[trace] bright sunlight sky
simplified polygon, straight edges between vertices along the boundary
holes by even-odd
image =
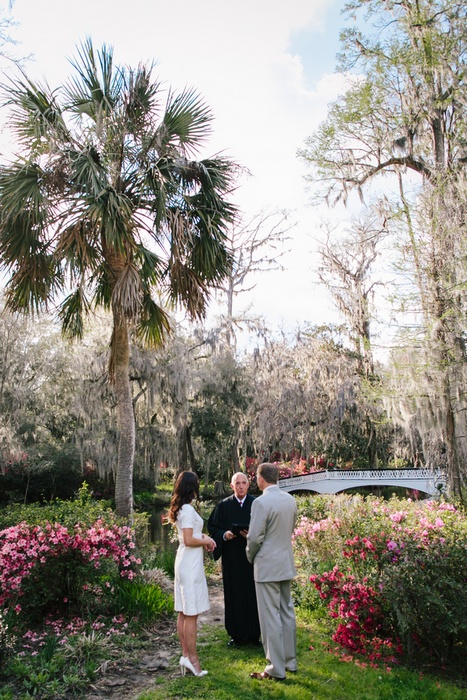
[[[76,56],[76,46],[90,36],[97,49],[104,43],[114,47],[116,62],[136,66],[139,62],[156,63],[155,74],[168,87],[179,89],[190,85],[202,94],[214,113],[214,132],[201,157],[222,151],[249,170],[252,175],[243,179],[235,197],[247,220],[262,210],[288,210],[296,224],[285,247],[291,250],[281,260],[287,271],[260,275],[254,291],[238,299],[234,312],[239,312],[251,304],[251,312],[265,317],[270,327],[292,330],[304,322],[321,323],[338,320],[325,292],[313,284],[312,268],[316,261],[316,237],[321,219],[337,216],[324,208],[309,206],[303,166],[297,159],[296,152],[325,116],[328,103],[344,90],[344,79],[334,72],[339,32],[344,23],[340,13],[345,0],[110,0],[14,0],[11,15],[17,24],[10,33],[19,43],[7,50],[17,56],[32,55],[27,67],[28,76],[45,80],[55,88],[72,72],[68,59]]]

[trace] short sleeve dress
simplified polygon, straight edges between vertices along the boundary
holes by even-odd
[[[208,610],[210,606],[209,601],[207,584],[204,570],[203,547],[187,547],[183,541],[183,528],[193,528],[193,536],[201,539],[203,524],[202,518],[190,504],[184,504],[178,514],[176,522],[179,544],[176,555],[175,564],[174,605],[175,611],[182,612],[186,615],[197,615]]]

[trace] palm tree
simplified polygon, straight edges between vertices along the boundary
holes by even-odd
[[[85,316],[100,306],[112,311],[113,330],[110,342],[109,376],[114,383],[118,407],[119,439],[115,486],[116,511],[120,516],[131,516],[133,500],[132,478],[135,443],[135,427],[129,371],[131,338],[153,346],[162,343],[170,329],[167,305],[181,304],[193,319],[205,315],[210,286],[225,278],[231,263],[226,244],[226,230],[235,218],[235,207],[228,201],[238,167],[226,157],[193,160],[210,130],[212,112],[193,90],[186,89],[176,95],[169,91],[164,100],[160,84],[152,78],[153,66],[139,65],[137,69],[113,65],[113,49],[105,46],[95,53],[90,38],[79,46],[70,81],[56,90],[33,82],[23,73],[6,86],[6,104],[11,106],[11,122],[21,148],[19,157],[0,169],[0,264],[9,274],[6,290],[6,305],[12,311],[32,313],[55,308],[66,336],[82,338]]]

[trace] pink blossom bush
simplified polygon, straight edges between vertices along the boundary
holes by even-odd
[[[72,531],[60,524],[30,525],[24,522],[0,531],[0,605],[8,611],[14,611],[24,622],[33,623],[42,619],[48,613],[59,614],[68,613],[94,605],[100,598],[102,587],[111,578],[120,577],[131,580],[135,575],[135,568],[141,563],[134,553],[135,546],[133,531],[127,526],[109,525],[100,519],[91,526],[77,524]]]
[[[429,654],[442,662],[467,642],[467,603],[464,591],[467,580],[467,518],[451,504],[432,501],[411,502],[394,499],[386,503],[373,498],[340,496],[330,497],[327,518],[315,520],[303,516],[297,524],[294,536],[296,556],[302,571],[312,572],[308,577],[336,623],[333,639],[351,652],[368,655],[372,661],[395,658],[398,651],[412,658]]]

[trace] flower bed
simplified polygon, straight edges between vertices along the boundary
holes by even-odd
[[[135,547],[133,531],[129,527],[105,524],[101,519],[91,526],[76,525],[73,531],[60,524],[31,525],[24,522],[0,531],[0,606],[8,612],[14,611],[26,623],[38,622],[47,614],[69,615],[91,605],[101,593],[103,587],[111,585],[110,581],[117,576],[129,579],[135,577],[134,569],[141,561],[132,553]]]
[[[464,590],[467,583],[467,517],[451,504],[445,502],[400,500],[383,501],[357,496],[319,498],[319,509],[327,502],[327,517],[316,519],[303,514],[294,533],[295,550],[304,588],[311,583],[335,624],[333,639],[349,652],[367,655],[372,662],[393,661],[401,654],[410,659],[430,658],[444,664],[467,644],[467,603]],[[309,592],[306,598],[311,606],[320,604]]]

